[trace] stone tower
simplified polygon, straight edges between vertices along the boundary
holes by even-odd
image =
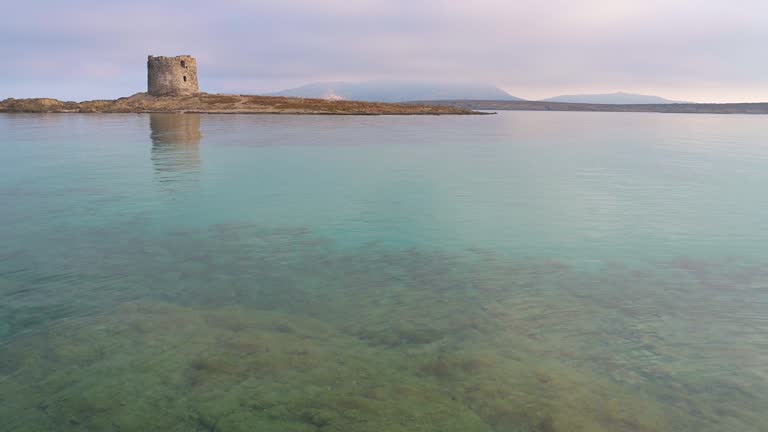
[[[193,57],[186,55],[171,57],[149,55],[147,63],[148,75],[148,94],[155,96],[175,96],[195,94],[199,92],[196,61]]]

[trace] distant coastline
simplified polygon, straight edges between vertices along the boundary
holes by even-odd
[[[153,96],[146,93],[138,93],[131,96],[114,100],[99,100],[79,102],[67,102],[49,98],[19,99],[10,98],[0,101],[0,113],[156,113],[165,112],[188,113],[242,114],[303,114],[326,115],[468,115],[487,114],[456,107],[435,105],[381,103],[298,98],[198,93],[184,96]]]
[[[574,111],[597,112],[641,112],[674,113],[725,114],[768,114],[768,103],[677,103],[655,104],[601,104],[531,101],[505,101],[483,100],[434,100],[432,101],[415,101],[407,103],[417,105],[427,105],[472,110],[513,110],[536,111]]]

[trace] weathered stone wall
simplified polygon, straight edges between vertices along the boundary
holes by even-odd
[[[158,56],[153,56],[149,55],[147,63],[148,73],[148,93],[154,96],[174,96],[195,94],[199,92],[196,61],[193,57],[186,55],[172,57]]]

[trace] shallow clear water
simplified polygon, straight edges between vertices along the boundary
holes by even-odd
[[[203,115],[0,115],[0,430],[409,431],[768,431],[768,175],[768,130],[765,117],[615,113],[510,112],[478,117],[375,117]]]

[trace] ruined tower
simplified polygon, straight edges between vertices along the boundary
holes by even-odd
[[[199,92],[196,61],[193,57],[186,55],[171,57],[149,55],[147,63],[148,75],[148,94],[155,96],[175,96],[195,94]]]

